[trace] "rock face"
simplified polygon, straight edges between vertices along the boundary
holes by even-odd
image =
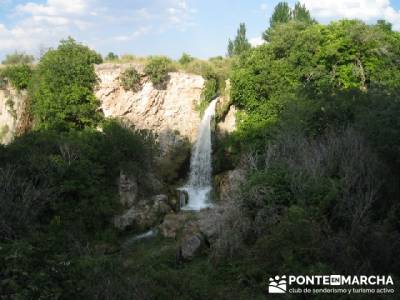
[[[170,145],[174,145],[178,136],[184,137],[188,138],[192,143],[195,140],[200,119],[199,113],[194,109],[200,100],[201,91],[204,84],[204,80],[201,76],[179,72],[170,73],[170,79],[165,90],[157,90],[147,78],[142,79],[142,88],[136,93],[124,90],[119,81],[119,76],[124,70],[130,66],[126,64],[104,64],[96,67],[97,74],[100,79],[99,85],[96,91],[96,96],[101,102],[101,107],[106,117],[116,117],[121,118],[139,129],[148,129],[157,134],[162,150],[166,150]],[[142,67],[135,66],[140,73]]]
[[[228,134],[233,132],[236,128],[236,116],[237,110],[235,106],[234,105],[230,105],[228,113],[225,116],[222,122],[218,123],[217,126],[219,132],[223,134]]]
[[[0,143],[7,144],[11,142],[14,137],[19,131],[23,130],[23,121],[26,110],[26,105],[27,95],[25,91],[19,92],[12,88],[7,85],[3,88],[5,89],[0,89]]]
[[[236,169],[234,170],[230,170],[215,176],[215,188],[221,202],[229,201],[233,194],[237,193],[237,190],[240,185],[240,183],[244,181],[244,177],[246,176],[245,171],[240,169]]]
[[[165,195],[157,195],[148,199],[144,199],[139,201],[133,206],[127,210],[121,215],[114,218],[114,224],[118,229],[123,230],[130,229],[134,229],[140,232],[144,231],[153,227],[159,224],[163,219],[165,215],[172,212],[172,210],[168,204],[168,197]]]

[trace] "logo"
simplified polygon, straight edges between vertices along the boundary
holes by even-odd
[[[271,294],[283,294],[287,293],[292,294],[322,294],[326,293],[333,294],[345,294],[349,295],[356,294],[394,294],[395,292],[393,278],[389,275],[335,275],[277,275],[273,277],[269,277],[268,286],[268,292]]]
[[[284,274],[283,276],[279,277],[281,276],[270,277],[269,280],[268,292],[271,293],[286,293],[287,289],[287,284],[286,277]]]

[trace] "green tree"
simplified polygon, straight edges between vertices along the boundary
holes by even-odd
[[[299,2],[296,3],[292,10],[287,2],[279,2],[276,6],[272,15],[270,19],[270,26],[263,34],[264,40],[269,41],[269,36],[274,28],[279,25],[285,24],[291,21],[301,22],[305,24],[313,24],[317,22],[312,18],[310,13],[306,7]]]
[[[34,118],[34,123],[37,128],[53,128],[68,129],[72,128],[81,129],[85,127],[95,127],[101,118],[98,110],[99,102],[94,95],[93,90],[98,80],[94,68],[94,64],[102,61],[101,56],[94,51],[83,45],[76,42],[71,37],[66,40],[62,40],[57,49],[49,50],[42,58],[37,67],[30,90],[32,98],[32,111]]]
[[[113,53],[114,52],[109,52],[104,59],[107,61],[113,61],[118,60],[119,57],[117,57],[119,56]]]
[[[303,5],[299,2],[297,2],[294,7],[292,11],[291,9],[291,19],[298,21],[307,23],[311,23],[315,22],[312,18],[310,13],[309,11],[303,3]]]
[[[291,10],[288,3],[286,2],[281,2],[276,5],[273,13],[270,19],[270,26],[271,28],[281,23],[286,23],[290,21],[291,19]]]
[[[240,55],[251,48],[251,45],[248,40],[246,36],[246,28],[245,23],[240,23],[239,27],[237,31],[237,35],[233,41],[229,40],[228,43],[228,56]]]

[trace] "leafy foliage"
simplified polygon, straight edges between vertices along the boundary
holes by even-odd
[[[292,10],[287,2],[279,2],[276,6],[272,15],[270,19],[270,27],[263,34],[264,40],[269,41],[270,39],[270,34],[273,29],[277,26],[291,22],[299,22],[305,24],[314,24],[317,22],[311,17],[310,13],[304,4],[303,5],[298,1]]]
[[[381,21],[374,25],[368,25],[356,20],[345,20],[325,25],[291,19],[297,17],[309,20],[309,14],[299,6],[288,16],[288,6],[281,4],[274,17],[275,22],[267,32],[268,43],[251,50],[234,65],[231,77],[231,100],[241,111],[238,117],[238,131],[229,138],[233,141],[225,147],[235,147],[241,158],[239,166],[245,175],[239,179],[229,203],[224,204],[225,213],[221,219],[219,239],[214,248],[214,255],[218,260],[227,261],[226,257],[243,257],[249,269],[253,270],[255,285],[261,285],[265,270],[270,270],[269,275],[291,273],[389,273],[400,276],[400,265],[394,260],[382,257],[397,257],[399,250],[399,225],[392,220],[398,218],[399,172],[400,127],[397,116],[400,108],[398,71],[397,62],[400,57],[400,34],[391,30],[391,25]]]
[[[228,43],[228,56],[231,57],[235,55],[239,55],[245,52],[251,48],[251,45],[248,40],[246,36],[246,28],[245,23],[240,23],[239,28],[237,31],[237,35],[233,41],[229,40]]]
[[[102,62],[101,56],[87,47],[77,43],[71,38],[62,41],[57,49],[48,51],[42,58],[35,72],[34,81],[31,86],[30,92],[32,97],[32,111],[35,121],[36,128],[60,128],[67,129],[74,128],[81,129],[85,127],[92,127],[97,126],[101,116],[97,110],[99,103],[93,93],[94,87],[97,82],[97,77],[95,73],[93,64]]]
[[[31,80],[33,72],[32,67],[26,64],[14,64],[16,65],[11,65],[6,67],[5,69],[1,70],[1,74],[0,77],[2,77],[6,79],[11,83],[13,87],[20,91],[27,88]]]
[[[141,77],[139,73],[134,67],[131,67],[122,72],[120,76],[120,80],[122,87],[126,90],[131,90],[135,92],[139,90],[140,88],[140,83]]]
[[[154,85],[159,88],[165,88],[167,83],[169,79],[168,73],[173,70],[172,69],[172,61],[168,58],[164,56],[153,56],[155,57],[150,57],[145,67],[144,71],[147,76],[149,76],[150,79],[153,84]]]

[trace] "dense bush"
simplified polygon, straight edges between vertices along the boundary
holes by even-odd
[[[77,43],[70,38],[61,42],[57,49],[48,51],[41,59],[36,69],[30,91],[32,99],[32,111],[36,128],[56,128],[65,129],[74,128],[81,129],[85,127],[95,127],[101,118],[98,110],[99,102],[94,95],[93,91],[98,79],[95,72],[93,64],[102,62],[101,56],[86,46]]]
[[[122,87],[126,90],[132,90],[133,92],[137,92],[140,88],[140,83],[141,77],[139,73],[134,67],[131,67],[122,72],[120,76],[120,80]]]
[[[2,70],[1,71],[0,77],[6,78],[11,84],[12,86],[18,90],[22,90],[27,88],[31,80],[33,72],[32,67],[26,64],[17,64],[15,65],[11,65]]]
[[[118,179],[121,171],[138,178],[141,193],[146,193],[146,188],[149,184],[145,175],[151,168],[153,153],[153,142],[142,133],[133,131],[115,122],[105,122],[102,132],[91,129],[62,133],[54,131],[38,131],[26,134],[18,138],[14,142],[0,150],[0,266],[2,270],[0,277],[0,289],[5,297],[31,299],[41,298],[51,299],[90,298],[95,299],[96,295],[117,293],[118,282],[109,283],[112,268],[124,269],[115,259],[103,257],[104,251],[114,251],[118,246],[116,233],[112,224],[112,219],[121,209],[118,199]],[[97,276],[95,282],[89,275]],[[105,285],[100,289],[97,283]],[[100,272],[105,272],[101,280]]]
[[[144,70],[145,74],[149,77],[154,86],[158,87],[159,88],[165,88],[167,83],[168,83],[169,78],[169,74],[168,73],[173,70],[172,67],[172,62],[169,58],[162,56],[153,56],[155,57],[150,57],[146,65]]]

